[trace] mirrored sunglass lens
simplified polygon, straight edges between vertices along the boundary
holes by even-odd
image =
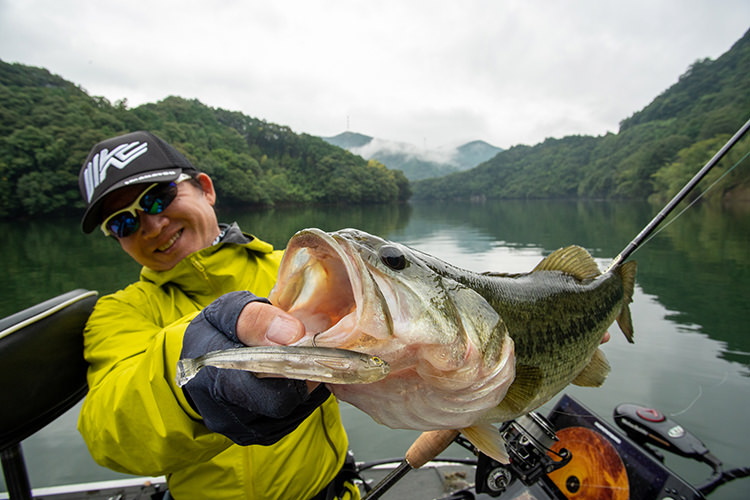
[[[138,206],[145,213],[151,215],[159,214],[165,210],[177,195],[177,185],[174,181],[167,184],[158,184],[145,191],[133,205],[122,212],[114,216],[106,222],[106,229],[112,234],[120,238],[127,237],[138,229],[139,225],[139,219],[138,215],[129,212],[133,206]]]
[[[118,215],[114,217],[108,222],[107,227],[110,232],[120,238],[125,237],[133,233],[138,228],[139,222],[138,217],[126,212]]]
[[[176,183],[170,183],[164,186],[158,186],[143,195],[139,203],[144,212],[151,215],[159,214],[172,202],[176,195]]]

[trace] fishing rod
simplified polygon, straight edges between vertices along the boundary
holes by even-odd
[[[404,459],[396,468],[367,493],[363,500],[377,500],[397,482],[403,478],[409,471],[420,467],[438,455],[456,439],[459,431],[451,430],[426,431],[421,434],[408,450]],[[625,248],[610,264],[608,271],[619,265],[632,254],[687,195],[745,134],[750,128],[750,118],[680,191]]]
[[[401,463],[375,486],[364,498],[364,500],[374,500],[379,499],[382,495],[411,470],[419,468],[434,458],[447,448],[460,433],[456,430],[435,430],[433,431],[426,431],[421,434],[410,447],[406,453],[405,457]]]
[[[668,215],[725,155],[742,137],[750,128],[750,118],[724,145],[680,191],[625,248],[612,262],[606,271],[608,271],[615,268],[631,255],[664,220]]]

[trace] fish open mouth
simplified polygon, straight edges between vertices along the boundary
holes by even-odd
[[[351,349],[356,342],[355,330],[360,322],[361,312],[364,308],[362,291],[363,283],[361,271],[364,267],[358,254],[348,250],[346,241],[338,241],[325,232],[315,229],[298,232],[290,241],[280,268],[277,284],[268,296],[271,302],[299,319],[305,326],[308,335],[298,343]]]
[[[294,345],[315,345],[319,347],[336,347],[378,356],[390,365],[390,373],[386,377],[370,384],[333,384],[330,388],[336,397],[365,411],[377,421],[394,428],[428,429],[468,427],[482,414],[499,403],[514,377],[514,348],[506,330],[495,330],[500,323],[496,312],[475,292],[443,281],[429,268],[418,263],[418,257],[377,237],[354,229],[344,229],[331,234],[318,229],[306,229],[295,234],[289,242],[280,266],[277,283],[269,295],[270,301],[299,319],[305,325],[306,335]],[[403,250],[414,259],[404,267],[394,260],[401,254],[391,252],[394,248]],[[494,342],[489,348],[478,341],[483,338]]]

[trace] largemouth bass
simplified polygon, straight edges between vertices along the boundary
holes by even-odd
[[[602,274],[587,250],[574,246],[555,251],[528,274],[480,274],[464,270],[422,252],[355,229],[326,233],[318,229],[305,229],[291,237],[281,263],[277,284],[269,295],[270,301],[303,321],[308,333],[297,345],[314,345],[348,349],[378,356],[390,365],[389,375],[371,384],[329,385],[334,394],[388,427],[422,430],[459,429],[485,453],[502,460],[503,450],[490,443],[498,433],[485,428],[489,423],[511,420],[539,407],[571,383],[589,386],[601,386],[610,368],[599,346],[606,329],[616,320],[631,343],[633,332],[628,304],[632,301],[636,264],[630,261]]]

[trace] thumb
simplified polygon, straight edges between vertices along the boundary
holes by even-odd
[[[297,319],[285,311],[275,306],[260,302],[252,302],[243,308],[237,322],[237,338],[246,345],[287,345],[297,341],[305,335],[304,325]]]

